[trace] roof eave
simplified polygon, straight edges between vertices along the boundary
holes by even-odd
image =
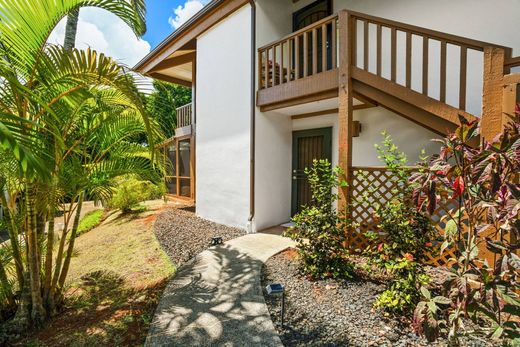
[[[172,43],[177,38],[186,31],[199,24],[199,23],[203,17],[217,6],[226,0],[213,0],[205,6],[198,12],[186,22],[178,28],[171,34],[165,39],[155,48],[140,61],[135,65],[133,69],[137,71],[141,70],[147,63],[166,47]]]

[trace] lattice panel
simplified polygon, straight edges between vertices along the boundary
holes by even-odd
[[[398,178],[389,170],[385,168],[380,168],[368,167],[366,168],[355,168],[352,172],[353,181],[352,188],[352,218],[356,225],[354,229],[349,232],[348,239],[349,249],[354,253],[362,251],[371,243],[365,235],[367,231],[372,231],[380,235],[379,243],[386,237],[377,226],[377,222],[374,219],[373,214],[378,206],[388,204],[399,192],[400,188],[398,184]],[[457,202],[444,197],[439,203],[437,209],[431,217],[434,226],[442,236],[444,234],[446,219],[447,212],[457,206]],[[435,251],[431,254],[427,254],[427,264],[438,266],[449,266],[449,260],[455,257],[455,249],[446,249],[441,255],[439,249],[442,243],[440,242],[434,245]],[[462,221],[464,227],[466,219],[463,216]]]

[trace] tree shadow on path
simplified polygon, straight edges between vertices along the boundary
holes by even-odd
[[[260,287],[260,274],[262,262],[228,245],[224,245],[207,250],[179,269],[177,275],[167,287],[157,309],[147,341],[147,346],[280,346],[281,342],[273,327]]]

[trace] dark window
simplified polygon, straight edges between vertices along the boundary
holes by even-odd
[[[299,30],[332,14],[332,0],[318,0],[293,13],[293,31]]]

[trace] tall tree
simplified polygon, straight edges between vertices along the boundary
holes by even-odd
[[[152,115],[159,125],[166,138],[170,138],[174,135],[177,122],[176,109],[189,103],[192,101],[192,92],[190,88],[161,81],[153,80],[154,92],[149,95],[147,99],[147,108],[151,116]]]
[[[143,177],[156,175],[153,152],[153,141],[161,135],[148,116],[145,106],[135,84],[136,76],[115,61],[90,49],[84,51],[47,44],[47,38],[60,20],[69,13],[83,6],[97,6],[115,13],[133,28],[141,28],[141,22],[134,8],[125,0],[26,0],[22,1],[0,0],[0,118],[0,149],[6,152],[1,165],[10,169],[0,171],[0,191],[4,192],[1,203],[7,207],[8,227],[11,243],[9,255],[14,261],[4,258],[0,259],[0,306],[13,305],[12,293],[21,292],[20,299],[14,303],[21,327],[31,323],[38,327],[55,309],[55,304],[60,301],[73,250],[78,220],[85,194],[105,199],[111,195],[113,178],[127,174],[134,174]],[[66,213],[67,221],[74,220],[62,233],[58,249],[54,248],[54,229],[52,225],[55,207],[65,201],[72,201]],[[150,150],[130,140],[143,131],[149,135]],[[13,286],[7,284],[2,274],[15,266],[16,282]],[[47,234],[42,231],[46,221],[50,221]],[[26,245],[22,247],[22,240],[27,240]]]

